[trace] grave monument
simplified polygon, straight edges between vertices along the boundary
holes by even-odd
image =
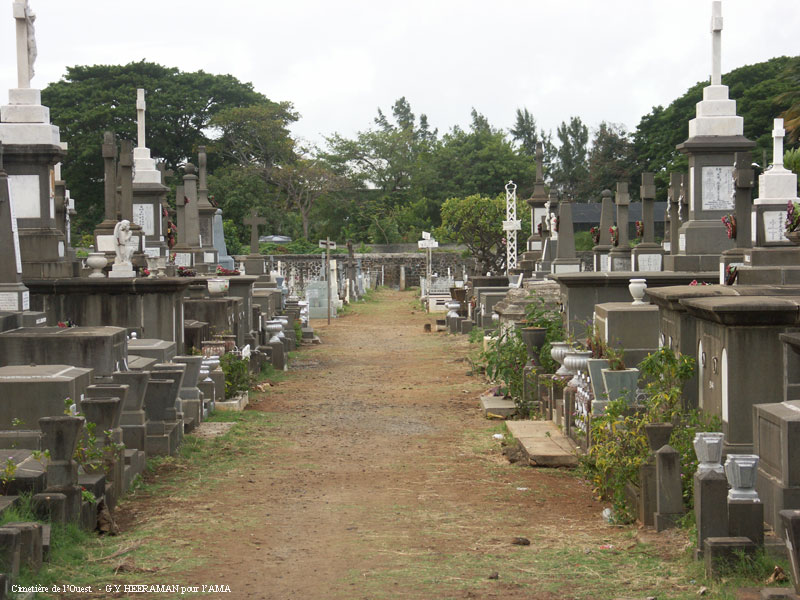
[[[527,241],[527,251],[523,253],[519,265],[526,277],[531,277],[536,267],[536,261],[541,257],[543,248],[543,231],[546,227],[544,223],[547,217],[547,210],[545,206],[548,198],[543,175],[543,142],[537,142],[535,158],[536,162],[536,179],[532,196],[526,201],[531,211],[531,234]]]
[[[663,260],[664,250],[661,245],[655,243],[654,218],[654,202],[656,195],[655,177],[653,173],[642,173],[642,184],[640,188],[640,195],[642,203],[642,222],[643,232],[642,241],[632,250],[632,257],[633,271],[661,271],[663,267]]]

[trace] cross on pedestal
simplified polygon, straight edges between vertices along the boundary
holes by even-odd
[[[712,41],[712,66],[711,85],[721,85],[721,35],[723,27],[722,8],[722,4],[721,0],[714,0],[712,3],[712,19],[711,23]]]
[[[18,88],[30,88],[30,82],[34,75],[34,64],[37,54],[34,26],[35,16],[29,7],[27,0],[15,0],[13,7],[13,15],[16,21],[17,62]]]
[[[256,209],[251,209],[251,213],[250,217],[244,219],[244,224],[251,226],[250,252],[252,256],[259,253],[258,242],[258,225],[263,225],[267,222],[265,218],[258,216]]]
[[[774,119],[774,128],[772,133],[773,137],[773,160],[772,162],[773,166],[779,169],[784,167],[783,160],[784,157],[783,142],[785,136],[784,121],[781,117]]]
[[[145,148],[146,144],[145,133],[145,113],[146,109],[145,94],[145,90],[140,88],[141,89],[137,89],[137,100],[136,104],[137,114],[137,118],[138,148]]]

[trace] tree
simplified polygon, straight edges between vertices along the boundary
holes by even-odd
[[[287,207],[298,209],[302,222],[303,237],[308,239],[309,233],[309,222],[311,211],[317,201],[322,197],[330,194],[344,187],[344,182],[331,171],[318,161],[312,158],[300,158],[292,164],[288,164],[276,169],[274,173],[274,178],[279,188],[286,197]]]
[[[516,115],[515,124],[509,131],[513,140],[519,144],[519,152],[530,157],[535,157],[536,145],[540,140],[543,144],[545,170],[549,172],[549,167],[556,154],[555,146],[552,143],[552,137],[550,133],[547,133],[542,129],[537,130],[536,120],[526,107],[522,109],[516,108]]]
[[[782,115],[785,120],[785,127],[789,134],[789,140],[795,142],[800,141],[800,57],[794,57],[789,62],[780,75],[781,82],[788,84],[789,89],[778,96],[777,100],[782,103],[787,103],[788,106]]]
[[[587,148],[589,136],[588,129],[579,117],[571,117],[569,123],[563,122],[557,129],[557,135],[560,145],[556,152],[556,165],[553,172],[554,183],[561,193],[572,198],[576,201],[587,201],[588,187]]]
[[[613,191],[617,182],[624,181],[629,182],[633,176],[635,169],[635,162],[633,154],[633,142],[622,124],[607,123],[603,121],[594,133],[588,159],[589,169],[589,187],[591,196],[594,200],[603,189],[609,189]],[[638,185],[630,185],[631,192],[638,192]]]
[[[247,105],[268,101],[263,95],[254,91],[251,84],[241,82],[230,75],[212,75],[202,71],[187,73],[143,60],[125,65],[101,65],[68,67],[65,77],[42,90],[42,103],[50,108],[53,123],[61,129],[61,139],[69,143],[69,150],[63,166],[63,176],[78,204],[78,215],[73,224],[79,232],[90,230],[103,216],[103,166],[101,148],[104,131],[111,130],[122,138],[136,139],[136,88],[147,89],[147,144],[153,156],[164,159],[169,167],[173,168],[190,157],[199,145],[211,143],[207,133],[210,118],[224,108]],[[211,168],[216,159],[212,154],[209,158]]]
[[[442,226],[437,230],[437,237],[465,245],[471,254],[478,262],[481,272],[504,272],[506,260],[505,235],[502,229],[502,222],[505,218],[505,195],[500,195],[491,197],[478,194],[465,197],[453,197],[444,202],[441,209]]]

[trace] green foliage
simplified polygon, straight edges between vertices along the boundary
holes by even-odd
[[[675,425],[669,443],[680,455],[682,488],[685,506],[691,509],[693,502],[693,474],[698,466],[692,443],[696,433],[703,431],[719,431],[721,424],[718,418],[706,415],[695,409],[683,409],[681,393],[682,387],[694,373],[694,361],[690,357],[676,356],[669,348],[662,348],[646,358],[639,366],[649,381],[646,390],[646,400],[643,406],[632,409],[624,398],[610,401],[603,416],[595,416],[591,422],[592,445],[581,464],[582,471],[592,483],[597,493],[612,501],[615,519],[621,522],[631,521],[634,516],[627,505],[625,490],[628,483],[639,485],[639,468],[651,459],[645,431],[649,423],[671,422]]]
[[[557,166],[553,174],[554,183],[561,193],[570,198],[577,200],[584,198],[589,180],[589,172],[587,168],[587,159],[589,135],[588,129],[579,117],[573,115],[568,123],[563,121],[557,129],[557,136],[560,143],[557,152]]]
[[[574,233],[575,248],[577,252],[586,251],[590,251],[593,249],[594,245],[590,231],[579,231]]]
[[[638,198],[639,182],[632,181],[635,170],[635,160],[632,136],[626,131],[624,125],[604,122],[600,123],[598,129],[594,131],[591,148],[588,154],[588,187],[585,191],[586,195],[578,200],[586,201],[590,195],[597,197],[603,189],[615,189],[616,182],[631,182],[630,188],[632,198]]]
[[[190,157],[199,145],[212,143],[208,137],[210,118],[222,109],[268,102],[264,96],[254,91],[251,84],[243,83],[230,75],[214,75],[203,72],[185,72],[143,61],[122,65],[68,66],[65,77],[42,90],[42,103],[49,107],[53,122],[60,128],[62,140],[68,141],[70,149],[63,164],[63,177],[68,182],[74,196],[81,199],[81,208],[73,225],[77,233],[90,231],[103,217],[103,162],[101,147],[104,130],[111,130],[121,138],[136,139],[136,88],[143,88],[151,92],[147,97],[147,144],[154,156],[164,159],[170,168],[175,168]],[[218,159],[211,153],[208,166],[213,170]]]
[[[299,319],[295,319],[293,322],[293,328],[295,332],[298,347],[303,337],[302,332],[302,325]]]
[[[522,398],[523,374],[523,369],[527,360],[527,352],[520,333],[518,329],[515,327],[493,336],[483,356],[486,363],[486,372],[490,379],[503,382],[505,386],[500,389],[504,396],[509,396],[518,401]]]
[[[95,243],[93,234],[87,233],[82,234],[78,240],[78,243],[76,247],[81,248],[93,248]]]
[[[469,343],[473,344],[478,343],[482,344],[485,333],[483,329],[479,327],[475,327],[468,333],[468,339]]]
[[[526,306],[526,326],[533,327],[542,327],[546,329],[546,342],[540,350],[539,359],[539,364],[545,373],[554,373],[559,366],[551,357],[550,354],[553,342],[564,340],[565,332],[561,315],[556,309],[548,305],[543,298],[536,296],[534,300]]]
[[[250,389],[251,379],[248,361],[240,358],[232,353],[227,353],[222,356],[220,360],[220,365],[223,371],[225,378],[225,391],[226,397],[234,397],[237,393],[246,391]]]
[[[784,155],[784,166],[796,174],[798,174],[798,192],[800,195],[800,148],[796,148],[787,150]]]
[[[9,483],[14,480],[17,469],[17,466],[12,457],[7,457],[3,465],[3,469],[0,472],[0,490],[4,496],[7,491]]]
[[[239,232],[236,225],[232,219],[225,219],[223,222],[223,230],[227,253],[231,256],[238,255],[247,253],[247,250],[241,241]]]

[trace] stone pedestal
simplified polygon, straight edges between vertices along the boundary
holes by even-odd
[[[145,451],[146,421],[145,413],[143,409],[144,400],[150,376],[150,371],[128,372],[116,372],[112,374],[114,383],[128,386],[128,393],[123,402],[123,410],[120,421],[120,426],[122,430],[122,440],[127,449],[133,449],[141,451]]]
[[[697,534],[697,546],[695,550],[695,558],[699,559],[703,555],[705,539],[712,537],[723,537],[728,535],[728,512],[721,508],[726,505],[728,487],[727,480],[723,472],[717,471],[697,471],[694,476],[694,506]]]
[[[659,531],[676,526],[678,520],[684,515],[681,478],[680,455],[670,445],[665,445],[656,452],[656,479],[657,511],[654,516],[655,528]]]

